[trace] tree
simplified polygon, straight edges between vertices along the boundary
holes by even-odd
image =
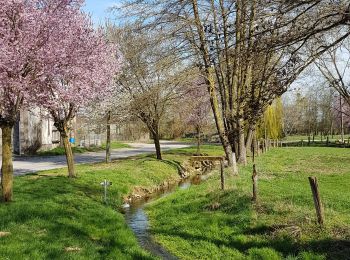
[[[209,123],[212,118],[210,115],[210,104],[209,97],[206,92],[205,88],[202,87],[203,82],[200,80],[196,80],[198,81],[193,82],[193,86],[189,87],[189,89],[181,103],[184,108],[186,109],[187,113],[187,117],[184,122],[187,125],[193,126],[196,131],[197,135],[197,150],[196,154],[200,154],[201,135],[205,126],[209,124]]]
[[[11,147],[12,143],[11,132],[21,108],[35,107],[40,106],[48,109],[55,121],[55,125],[61,133],[65,145],[70,176],[74,175],[72,155],[67,133],[69,120],[73,117],[79,105],[90,99],[98,92],[103,93],[104,88],[107,78],[110,78],[111,69],[115,72],[114,66],[111,62],[107,65],[105,61],[111,60],[111,53],[115,52],[103,42],[102,34],[94,31],[89,20],[80,12],[81,0],[67,0],[63,1],[51,0],[32,0],[6,1],[2,0],[0,4],[0,50],[1,54],[0,67],[0,126],[2,130],[3,141],[2,166],[2,196],[5,201],[11,201],[12,197],[13,168]],[[96,77],[92,81],[91,77]]]
[[[324,78],[328,83],[330,87],[334,88],[342,97],[344,101],[350,104],[350,81],[349,77],[350,65],[350,43],[349,39],[343,41],[338,45],[331,48],[315,61],[315,64],[321,73]],[[329,40],[328,40],[323,39],[326,45]]]
[[[0,0],[0,7],[0,108],[0,126],[2,130],[2,167],[1,171],[2,175],[1,181],[2,191],[2,196],[4,201],[12,201],[12,195],[13,170],[12,155],[12,140],[11,133],[21,108],[35,106],[40,101],[45,99],[45,93],[42,88],[42,83],[46,78],[48,74],[55,74],[55,69],[58,64],[59,58],[68,54],[67,50],[61,52],[61,46],[58,44],[65,40],[61,37],[58,42],[51,41],[51,35],[60,33],[66,24],[66,16],[69,17],[72,11],[80,1],[68,0],[64,1],[46,0],[20,0],[16,1]]]
[[[241,163],[246,164],[246,147],[249,147],[257,123],[273,100],[283,94],[306,67],[327,49],[345,38],[350,34],[348,30],[341,31],[336,39],[328,45],[321,44],[315,40],[316,36],[333,29],[346,26],[349,22],[349,4],[345,1],[334,2],[330,0],[324,1],[285,1],[257,0],[251,1],[235,0],[205,1],[191,0],[187,1],[177,0],[147,1],[131,0],[126,2],[124,9],[129,15],[143,24],[144,28],[168,32],[168,37],[178,43],[176,49],[186,59],[198,65],[206,79],[206,83],[217,128],[228,162],[232,165],[232,151],[236,152]],[[306,47],[312,42],[312,47],[306,53]]]
[[[315,64],[319,70],[326,81],[328,82],[329,86],[339,93],[338,103],[333,107],[338,108],[338,112],[340,116],[340,130],[342,138],[341,138],[344,143],[344,102],[350,107],[350,80],[349,76],[350,68],[350,43],[349,39],[346,39],[339,44],[331,48],[315,62]],[[322,41],[326,43],[335,37],[333,34],[330,38],[322,38]]]
[[[157,159],[161,160],[162,158],[160,143],[160,124],[169,106],[178,98],[182,95],[182,88],[186,80],[186,73],[181,71],[181,67],[176,56],[168,53],[168,46],[164,45],[155,45],[155,41],[160,36],[156,36],[151,33],[140,33],[136,31],[134,27],[125,27],[121,29],[115,28],[110,28],[110,34],[116,35],[120,39],[119,43],[124,60],[123,72],[118,79],[121,88],[128,101],[129,111],[143,122],[147,127],[153,139],[155,146]]]
[[[283,122],[283,109],[282,102],[281,98],[279,98],[274,101],[272,105],[271,105],[267,108],[261,121],[261,123],[259,129],[259,136],[266,138],[277,139],[281,138],[282,136]]]
[[[106,163],[111,163],[111,124],[119,124],[126,121],[126,120],[130,119],[125,103],[117,85],[114,85],[113,91],[109,92],[109,96],[104,99],[102,103],[100,102],[93,102],[89,104],[79,111],[78,117],[83,120],[83,126],[80,128],[90,128],[99,129],[106,132],[106,155],[105,159]]]
[[[63,10],[59,13],[64,18],[64,22],[60,23],[62,30],[50,33],[50,40],[60,48],[55,49],[56,53],[50,50],[53,60],[52,67],[43,80],[41,85],[44,96],[40,101],[39,105],[49,111],[50,114],[54,120],[54,125],[60,133],[64,146],[68,168],[68,173],[69,177],[75,177],[74,162],[73,154],[69,140],[69,131],[71,120],[75,117],[78,110],[83,106],[91,102],[102,102],[112,91],[113,80],[120,67],[120,62],[116,46],[107,42],[105,35],[102,29],[96,30],[93,28],[89,18],[80,11],[81,4],[77,4],[69,10]]]

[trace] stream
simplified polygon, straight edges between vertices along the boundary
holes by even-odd
[[[182,180],[178,183],[171,186],[166,189],[150,195],[149,197],[138,199],[131,202],[129,207],[124,204],[125,219],[128,225],[132,230],[136,237],[141,247],[153,254],[155,256],[157,256],[163,259],[178,259],[170,253],[158,243],[154,241],[149,230],[149,225],[148,218],[145,212],[145,206],[149,203],[158,199],[169,195],[173,193],[178,189],[186,189],[193,185],[199,185],[200,183],[208,178],[210,174],[205,174],[203,175],[198,175]]]

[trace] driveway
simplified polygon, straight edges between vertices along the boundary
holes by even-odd
[[[65,156],[35,156],[31,157],[23,156],[16,156],[13,158],[14,170],[14,175],[22,175],[39,171],[46,170],[61,168],[66,167],[66,161]],[[132,148],[125,148],[114,150],[112,150],[111,155],[112,160],[124,158],[142,154],[152,153],[156,152],[153,144],[137,143],[128,143]],[[91,152],[80,154],[75,154],[75,160],[76,164],[92,163],[101,162],[105,160],[105,151],[98,152]],[[191,145],[169,141],[161,141],[161,147],[163,151],[165,150],[188,147]],[[1,165],[1,159],[0,162]]]

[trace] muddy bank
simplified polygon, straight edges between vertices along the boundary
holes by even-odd
[[[190,160],[186,160],[182,165],[174,162],[170,162],[172,164],[177,167],[178,173],[177,177],[174,177],[174,179],[168,179],[157,185],[149,187],[135,186],[132,192],[128,195],[123,197],[123,203],[129,204],[135,201],[140,200],[146,200],[155,196],[160,193],[163,193],[177,187],[182,183],[186,183],[189,179],[191,182],[195,182],[196,176],[207,174],[216,166],[211,163],[207,162],[203,162],[199,164],[194,164]],[[197,181],[201,178],[197,177]],[[169,161],[165,162],[169,163]]]

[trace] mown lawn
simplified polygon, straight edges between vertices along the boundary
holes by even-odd
[[[156,160],[150,156],[142,156],[118,161],[108,164],[76,165],[78,178],[69,180],[66,176],[67,169],[52,170],[15,178],[14,183],[14,202],[7,204],[0,203],[0,259],[155,259],[151,255],[140,248],[132,232],[127,226],[123,216],[118,210],[122,202],[122,197],[130,193],[135,186],[150,187],[160,184],[164,181],[179,180],[178,171],[173,161],[184,161],[196,148],[189,148],[176,151],[170,151],[164,156],[166,160],[162,162]],[[109,198],[107,206],[102,202],[103,190],[99,183],[105,179],[113,182],[108,190]],[[204,151],[213,152],[208,146]]]
[[[102,151],[106,149],[106,145],[104,144],[100,145],[102,146],[81,147],[72,147],[73,153],[77,153],[94,152]],[[65,155],[65,152],[64,147],[57,147],[50,150],[44,151],[40,151],[35,155],[44,156],[48,156]],[[125,143],[120,142],[116,141],[112,141],[114,142],[111,142],[111,149],[117,149],[126,148],[130,148],[131,146]]]
[[[258,158],[256,163],[259,175],[259,200],[255,205],[251,201],[251,180],[252,164],[240,169],[239,177],[234,177],[226,173],[227,189],[223,191],[219,190],[220,184],[218,174],[199,186],[193,186],[186,190],[180,190],[173,194],[152,203],[147,209],[151,223],[151,230],[156,240],[166,247],[170,252],[182,259],[322,259],[350,259],[350,150],[342,148],[327,148],[301,147],[299,148],[276,148]],[[320,228],[316,223],[315,211],[307,176],[317,176],[322,199],[325,206],[325,213],[326,223],[324,228]]]

